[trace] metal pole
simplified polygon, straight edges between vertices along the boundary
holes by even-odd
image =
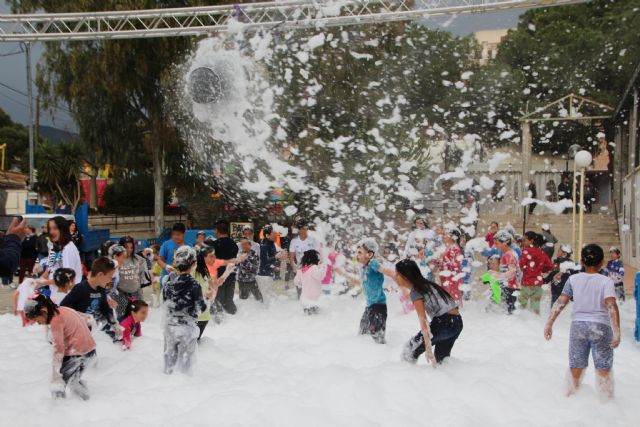
[[[29,193],[33,193],[35,177],[34,153],[35,149],[34,144],[34,123],[33,104],[32,87],[31,64],[31,42],[25,42],[26,62],[26,68],[27,89],[29,113],[29,125],[28,129],[29,141]],[[31,194],[29,194],[29,198],[31,199]],[[33,199],[28,201],[33,202]]]
[[[580,255],[583,242],[583,230],[584,196],[585,171],[583,167],[581,171],[580,184],[580,201],[579,224],[579,243],[576,254]]]
[[[572,229],[572,244],[574,248],[574,251],[577,250],[576,227],[576,168],[576,164],[574,158],[573,165],[572,188]]]

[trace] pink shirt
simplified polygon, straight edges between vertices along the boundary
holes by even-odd
[[[301,300],[303,303],[308,302],[316,302],[321,293],[322,280],[324,279],[327,273],[327,266],[313,265],[310,266],[305,266],[299,269],[294,279],[294,284],[298,287],[302,289],[301,296]]]
[[[122,338],[124,347],[130,350],[132,338],[132,336],[138,337],[141,336],[141,325],[139,322],[135,322],[132,315],[130,315],[120,322],[123,329],[123,336]]]
[[[58,307],[59,313],[52,318],[50,324],[50,329],[53,345],[53,380],[60,378],[60,369],[64,356],[77,356],[84,355],[96,349],[96,344],[87,325],[86,318],[76,311],[67,307]]]

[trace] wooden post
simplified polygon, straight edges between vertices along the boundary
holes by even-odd
[[[578,257],[580,257],[581,252],[583,243],[583,227],[584,205],[584,196],[585,174],[585,168],[581,168],[580,185],[580,202],[579,209],[580,207],[579,218],[579,240],[577,249],[573,252],[576,253]],[[575,259],[581,259],[577,258]]]
[[[576,201],[577,196],[576,192],[577,184],[575,156],[574,155],[573,164],[572,187],[572,240],[571,244],[573,245],[574,251],[578,249],[578,242],[576,236],[577,223],[576,222],[576,209],[577,199]],[[579,251],[577,254],[579,255]]]
[[[530,124],[527,120],[523,121],[521,126],[522,132],[522,168],[521,195],[522,195],[521,199],[523,199],[525,194],[526,194],[524,189],[528,186],[530,176],[531,160],[531,153],[532,145],[530,128]]]

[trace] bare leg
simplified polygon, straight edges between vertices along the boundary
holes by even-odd
[[[601,401],[606,402],[614,397],[614,384],[613,377],[609,371],[600,370],[596,370],[596,380],[597,390]]]
[[[567,388],[566,392],[567,396],[573,395],[578,389],[580,387],[584,372],[584,368],[570,368],[569,376],[568,374],[567,379]]]

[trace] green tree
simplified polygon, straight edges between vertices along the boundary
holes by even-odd
[[[36,165],[38,172],[38,177],[37,190],[43,193],[51,193],[71,207],[74,213],[83,195],[79,179],[82,170],[84,154],[82,148],[78,145],[72,143],[60,142],[56,144],[46,141],[40,143],[37,148]]]
[[[17,169],[22,172],[28,171],[28,131],[26,127],[22,125],[13,122],[6,112],[0,109],[0,145],[6,145],[5,152],[5,170]]]

